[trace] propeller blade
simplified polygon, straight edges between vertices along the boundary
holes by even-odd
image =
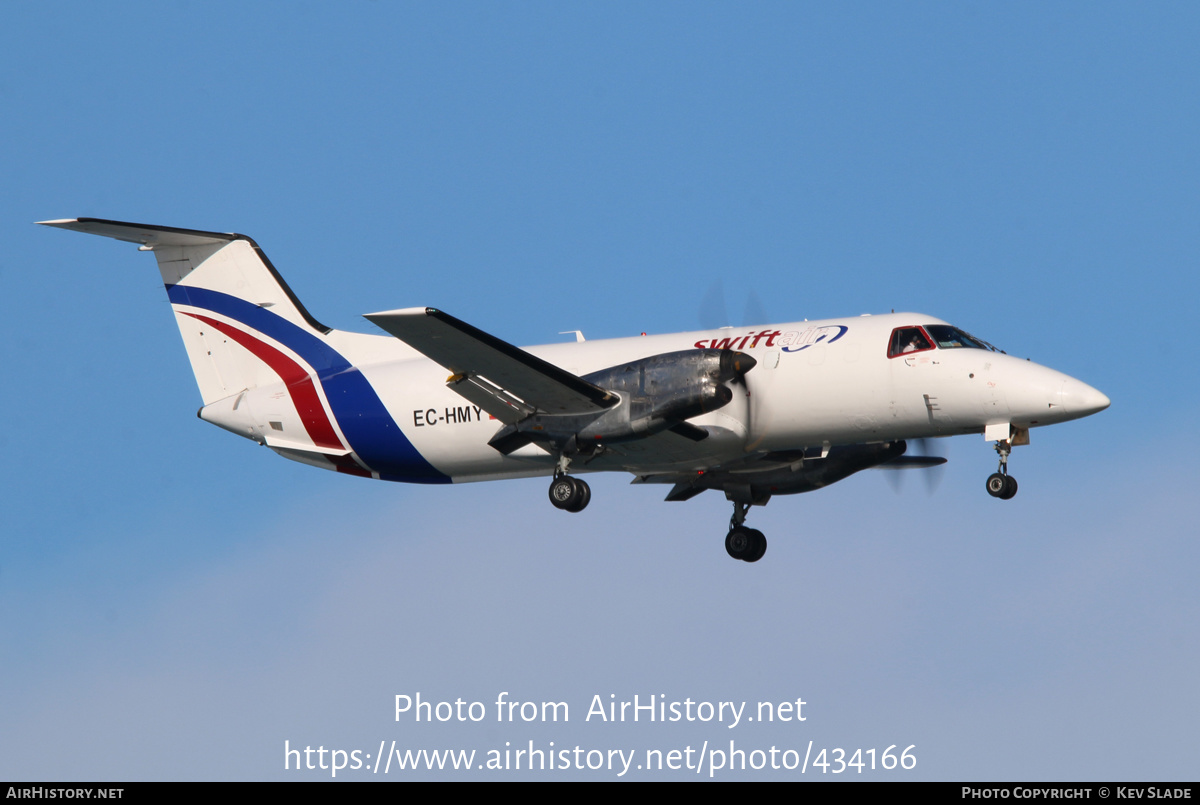
[[[718,278],[713,283],[703,297],[698,315],[701,328],[708,330],[730,326],[730,319],[725,300],[725,294],[722,280]]]
[[[930,439],[921,438],[908,440],[906,453],[879,466],[879,468],[891,470],[924,469],[926,487],[929,494],[935,492],[941,481],[947,461],[945,457],[936,454],[943,445],[939,442],[936,450]],[[904,473],[891,472],[887,474],[894,491],[902,492]]]
[[[927,493],[931,495],[937,490],[944,475],[944,465],[948,460],[941,454],[946,446],[946,440],[936,440],[936,446],[933,439],[918,439],[917,444],[916,457],[921,456],[937,461],[924,474]]]
[[[751,287],[746,302],[743,317],[742,325],[745,326],[764,324],[770,321],[769,317],[758,293]]]
[[[709,287],[702,298],[698,314],[698,319],[702,329],[717,329],[734,326],[748,326],[770,322],[769,316],[756,290],[751,288],[748,293],[741,321],[735,322],[730,314],[724,284],[722,278],[717,278]]]

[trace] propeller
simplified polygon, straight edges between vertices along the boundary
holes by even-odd
[[[748,292],[743,315],[743,325],[767,324],[770,320],[767,312],[756,290],[752,287]]]
[[[723,349],[720,354],[718,380],[724,382],[745,383],[745,374],[757,365],[758,361],[748,353],[727,349]]]
[[[710,286],[702,298],[698,314],[699,323],[702,329],[717,329],[731,325],[725,300],[725,294],[722,281],[719,277]]]
[[[727,297],[722,278],[718,277],[709,287],[702,299],[699,312],[699,320],[702,328],[708,330],[737,326],[763,325],[769,321],[769,317],[757,292],[752,288],[748,289],[742,320],[735,325],[728,312]],[[723,381],[732,385],[741,386],[747,396],[751,393],[746,380],[746,374],[757,364],[758,360],[743,352],[729,351],[722,358],[722,369]],[[753,405],[747,405],[745,425],[748,433],[752,432]],[[732,371],[728,372],[727,356],[732,365]],[[749,447],[757,447],[757,443]]]
[[[942,454],[943,441],[924,438],[907,440],[907,448],[904,454],[879,466],[880,469],[890,470],[888,480],[895,492],[902,493],[906,474],[897,470],[923,469],[927,492],[932,495],[939,486],[944,474],[944,466],[947,460]]]
[[[748,291],[741,321],[735,324],[728,312],[727,297],[722,278],[717,278],[710,286],[701,301],[698,317],[701,328],[706,330],[734,326],[745,326],[767,323],[769,318],[764,306],[756,290],[752,288]]]

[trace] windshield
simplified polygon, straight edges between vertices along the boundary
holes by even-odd
[[[940,349],[968,348],[983,349],[998,352],[1003,352],[987,342],[981,340],[953,326],[941,324],[930,324],[923,327]]]

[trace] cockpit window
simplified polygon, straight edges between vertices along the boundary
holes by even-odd
[[[890,358],[912,353],[934,349],[934,345],[920,326],[896,328],[893,332],[889,344],[888,357]]]
[[[1002,352],[992,345],[980,339],[976,338],[953,326],[941,324],[933,324],[924,326],[925,330],[941,349],[967,348],[982,349],[997,352]]]

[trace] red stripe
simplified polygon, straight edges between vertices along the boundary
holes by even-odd
[[[211,326],[232,338],[264,362],[283,379],[310,439],[318,446],[338,450],[345,449],[333,428],[307,371],[286,355],[273,347],[231,326],[207,317],[183,311],[179,311]]]
[[[353,475],[366,478],[373,478],[372,474],[361,467],[358,464],[350,455],[342,456],[326,455],[325,457],[333,463],[337,472]]]

